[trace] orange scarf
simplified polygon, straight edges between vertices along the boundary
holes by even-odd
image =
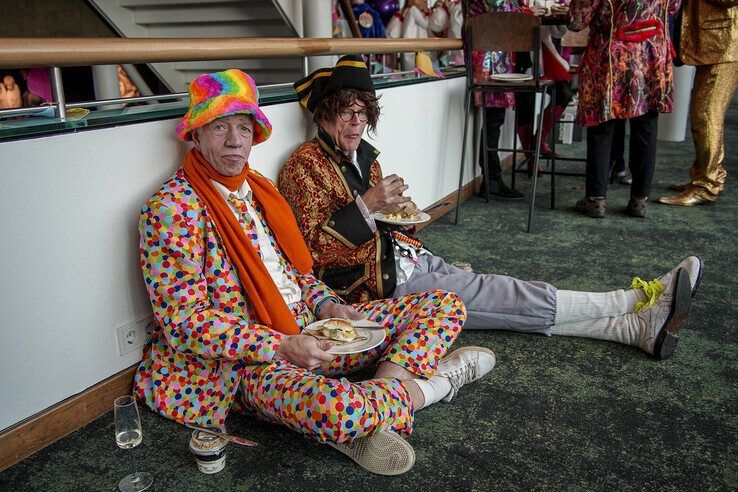
[[[248,162],[240,175],[230,177],[221,175],[207,161],[197,149],[192,148],[185,157],[183,167],[186,178],[205,205],[231,261],[235,265],[240,282],[261,323],[286,334],[298,334],[299,329],[292,314],[266,268],[228,205],[211,181],[215,180],[234,192],[247,180],[255,198],[262,206],[266,220],[281,250],[300,273],[307,274],[312,268],[313,262],[290,207],[269,180],[250,171]]]

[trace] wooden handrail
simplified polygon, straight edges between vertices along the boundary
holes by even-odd
[[[80,66],[110,64],[141,63],[254,58],[272,58],[353,54],[388,53],[415,51],[440,51],[462,49],[462,42],[458,39],[435,38],[431,39],[370,39],[302,38],[207,38],[203,39],[177,38],[158,39],[152,38],[0,38],[0,68],[15,68]]]

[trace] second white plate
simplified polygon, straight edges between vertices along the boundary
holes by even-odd
[[[418,224],[426,222],[430,219],[430,215],[424,212],[420,212],[418,217],[415,219],[390,219],[384,214],[380,212],[375,212],[371,214],[374,219],[383,222],[396,225],[409,225]]]
[[[350,342],[344,342],[332,341],[333,346],[327,351],[332,354],[341,355],[357,353],[366,351],[376,347],[384,341],[386,337],[386,332],[382,326],[367,320],[348,320],[352,323],[360,339]],[[304,330],[308,331],[322,325],[327,320],[319,320],[305,327]]]
[[[490,74],[489,77],[492,80],[503,82],[518,82],[532,80],[533,76],[528,74],[508,73],[503,73],[499,74]]]

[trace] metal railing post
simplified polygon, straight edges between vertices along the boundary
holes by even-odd
[[[92,65],[92,69],[94,93],[97,100],[105,100],[117,98],[121,96],[120,91],[119,80],[117,70],[117,65],[109,64],[104,65]],[[102,108],[108,110],[117,109],[121,107],[109,105]]]
[[[62,120],[66,120],[67,113],[66,108],[66,103],[62,77],[61,68],[55,66],[51,68],[51,85],[53,100],[58,104],[55,111],[56,117]]]

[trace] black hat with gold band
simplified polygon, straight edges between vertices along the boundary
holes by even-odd
[[[306,77],[297,81],[293,84],[301,104],[311,112],[313,112],[319,100],[328,95],[343,89],[354,89],[375,94],[374,85],[366,64],[360,56],[352,55],[347,55],[340,58],[334,67],[318,69]]]

